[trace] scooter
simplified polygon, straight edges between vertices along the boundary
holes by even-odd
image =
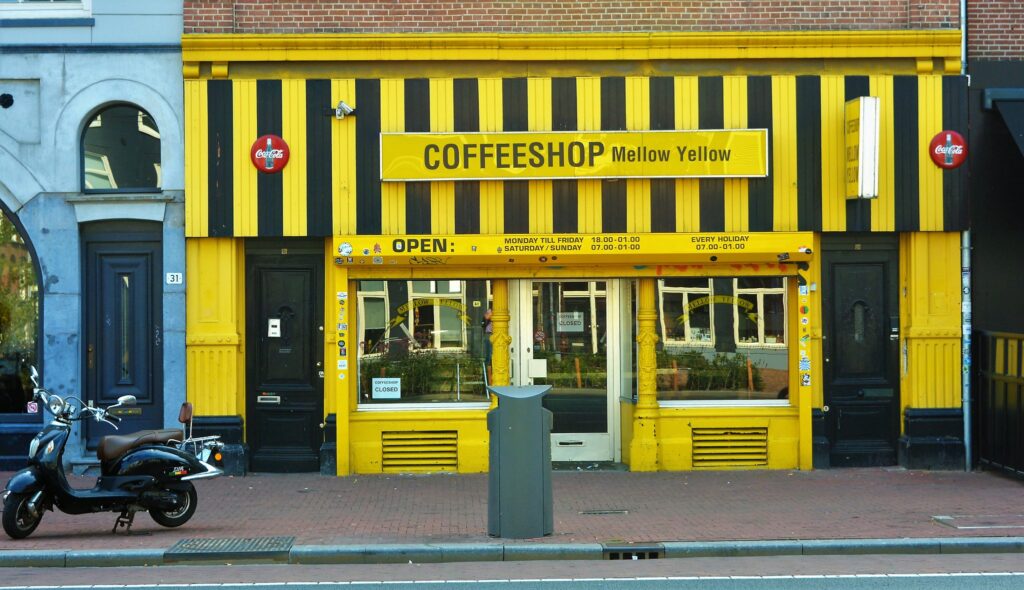
[[[29,465],[14,475],[7,484],[3,502],[2,524],[6,533],[13,539],[27,538],[39,525],[45,510],[57,509],[70,515],[100,512],[119,512],[112,533],[123,527],[129,533],[136,512],[147,511],[155,522],[165,527],[179,527],[193,516],[197,506],[197,494],[192,480],[219,476],[223,471],[197,457],[197,452],[205,456],[219,453],[216,441],[203,440],[198,442],[183,438],[183,431],[175,429],[141,431],[125,436],[107,436],[102,438],[97,452],[101,473],[92,489],[74,489],[67,480],[62,465],[62,456],[71,433],[72,423],[90,417],[109,424],[116,429],[120,418],[109,411],[115,408],[136,404],[135,396],[123,396],[107,409],[86,405],[76,397],[63,399],[39,386],[37,370],[31,369],[34,399],[41,402],[55,417],[31,442],[29,448]],[[192,453],[188,445],[191,441],[196,451]]]

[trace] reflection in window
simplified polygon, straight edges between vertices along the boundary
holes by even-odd
[[[25,413],[32,396],[31,382],[28,378],[27,367],[38,364],[36,359],[38,319],[39,315],[38,282],[30,251],[15,226],[0,209],[0,413]]]
[[[662,337],[657,354],[657,387],[659,399],[663,401],[710,403],[734,403],[775,401],[789,397],[789,355],[786,345],[786,314],[785,299],[786,279],[782,277],[725,277],[724,286],[732,285],[733,293],[713,293],[713,285],[722,285],[724,281],[705,278],[668,278],[659,280],[658,320]],[[727,335],[731,328],[736,344]],[[715,339],[716,325],[720,340]]]
[[[160,135],[157,125],[150,115],[134,106],[116,105],[105,109],[95,115],[86,126],[82,140],[83,190],[98,192],[124,190],[152,191],[161,187]]]
[[[487,281],[437,280],[389,280],[385,281],[360,281],[358,285],[358,327],[359,399],[362,404],[384,403],[487,402],[484,380],[486,357],[484,311],[490,306]]]
[[[123,273],[120,277],[120,293],[121,303],[120,307],[121,319],[120,323],[121,331],[120,337],[121,353],[121,360],[120,383],[125,384],[130,382],[131,342],[132,327],[131,300],[131,276]]]

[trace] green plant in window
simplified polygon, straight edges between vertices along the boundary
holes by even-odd
[[[657,353],[657,366],[663,368],[676,368],[685,373],[685,380],[678,380],[683,389],[694,391],[722,391],[747,390],[752,383],[754,391],[763,391],[764,381],[761,372],[763,363],[757,362],[752,363],[748,374],[746,355],[727,353],[718,353],[709,358],[699,351],[687,351],[679,353],[672,353],[664,350]],[[671,388],[671,379],[663,378],[659,380],[659,388]]]

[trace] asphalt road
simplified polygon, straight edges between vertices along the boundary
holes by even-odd
[[[363,588],[432,590],[442,588],[470,588],[483,590],[622,589],[636,590],[693,589],[729,590],[738,589],[908,589],[1000,589],[1024,588],[1024,557],[1020,554],[963,554],[955,555],[884,555],[665,559],[642,562],[576,561],[494,562],[423,564],[318,566],[288,565],[176,566],[128,568],[4,568],[0,588],[139,588],[182,589],[217,588],[251,590],[255,587],[321,588]]]

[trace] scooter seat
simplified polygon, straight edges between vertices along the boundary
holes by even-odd
[[[97,451],[98,458],[103,462],[114,460],[133,448],[149,444],[164,444],[172,440],[183,440],[183,430],[177,429],[161,429],[159,430],[144,430],[126,435],[110,435],[102,438]]]

